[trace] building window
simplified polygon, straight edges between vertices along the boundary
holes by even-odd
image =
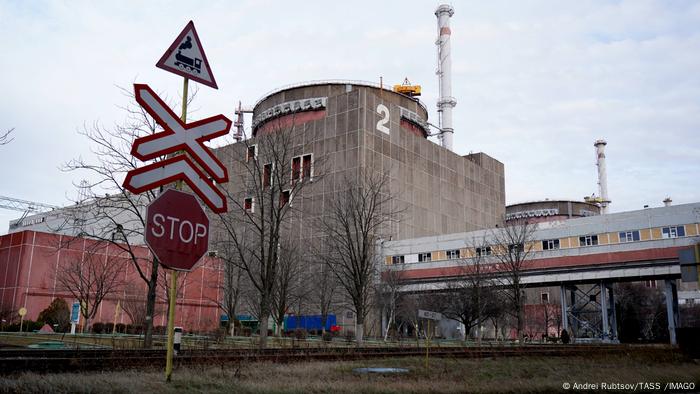
[[[579,240],[580,246],[593,246],[598,245],[598,236],[596,235],[589,235],[587,236],[583,236],[579,237]]]
[[[492,251],[491,247],[487,246],[485,247],[477,247],[476,250],[476,255],[480,257],[484,256],[488,256],[492,255]]]
[[[307,154],[302,157],[302,177],[306,179],[311,179],[312,175],[312,156],[311,154]]]
[[[454,249],[456,250],[447,250],[446,253],[448,259],[459,259],[460,257],[460,250],[458,249]]]
[[[280,207],[284,207],[290,201],[291,197],[290,190],[285,190],[280,193]]]
[[[419,253],[418,256],[418,262],[430,262],[431,260],[431,253],[429,252],[425,253]]]
[[[402,254],[401,256],[392,256],[392,264],[404,264],[405,262],[405,258]]]
[[[518,243],[520,244],[512,244],[508,245],[508,249],[509,253],[521,253],[524,251],[524,247],[522,243]]]
[[[292,171],[291,178],[293,182],[299,180],[300,180],[301,172],[301,158],[302,157],[298,156],[292,159]]]
[[[257,145],[250,145],[249,147],[248,145],[246,156],[246,162],[248,162],[257,158]]]
[[[541,302],[542,304],[546,304],[549,303],[549,293],[547,292],[542,292],[541,295]]]
[[[553,239],[551,240],[543,240],[542,242],[542,246],[543,250],[555,250],[560,248],[560,243],[559,239]]]
[[[269,163],[264,165],[263,169],[263,173],[262,186],[264,187],[268,187],[271,185],[272,181],[272,171],[273,167],[272,163]]]
[[[669,227],[663,227],[662,230],[662,238],[666,239],[669,238],[674,238],[681,237],[685,236],[684,226],[673,226]]]
[[[244,210],[248,212],[254,212],[254,210],[253,197],[248,197],[244,199]]]
[[[640,234],[638,230],[633,231],[619,232],[619,236],[620,240],[621,243],[637,241],[641,240],[640,239]]]
[[[292,172],[291,176],[292,182],[300,181],[304,179],[312,180],[313,174],[313,154],[305,154],[307,155],[297,156],[292,159]]]

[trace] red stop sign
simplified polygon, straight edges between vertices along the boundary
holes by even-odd
[[[164,266],[174,270],[189,271],[208,250],[209,226],[209,220],[199,203],[192,194],[172,189],[168,189],[148,205],[146,212],[146,228],[145,241],[155,255]]]

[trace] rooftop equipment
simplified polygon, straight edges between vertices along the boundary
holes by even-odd
[[[416,97],[421,95],[421,85],[412,85],[408,79],[409,78],[405,78],[404,82],[400,85],[393,85],[393,91],[399,93],[407,95],[411,97]]]

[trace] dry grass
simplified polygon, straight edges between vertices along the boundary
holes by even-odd
[[[99,373],[38,375],[30,373],[0,378],[0,392],[113,393],[183,393],[225,392],[248,393],[406,393],[438,392],[443,393],[483,392],[561,392],[563,382],[593,383],[608,382],[620,383],[647,382],[692,382],[700,388],[700,364],[670,353],[661,360],[656,352],[654,358],[644,354],[599,357],[586,359],[577,357],[565,358],[542,358],[538,357],[473,360],[469,359],[431,359],[429,370],[424,367],[424,359],[414,358],[345,362],[317,362],[286,364],[254,363],[241,366],[184,368],[175,371],[172,382],[166,385],[162,371],[130,371]],[[352,369],[366,366],[403,367],[412,370],[407,374],[390,376],[353,374]]]

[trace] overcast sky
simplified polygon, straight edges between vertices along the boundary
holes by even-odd
[[[351,79],[398,84],[406,77],[423,87],[423,98],[434,121],[437,90],[435,1],[278,1],[47,2],[0,1],[0,40],[3,56],[1,80],[0,131],[15,127],[14,142],[0,147],[0,195],[64,206],[77,195],[75,186],[86,174],[60,172],[60,164],[79,156],[90,157],[90,147],[77,130],[96,121],[108,128],[125,117],[118,106],[128,104],[115,86],[129,87],[134,81],[147,84],[177,103],[183,79],[153,66],[190,19],[194,21],[220,90],[200,86],[194,119],[222,113],[231,118],[237,101],[252,105],[269,90],[291,83],[323,79]],[[482,151],[505,163],[507,204],[547,198],[579,199],[598,191],[593,141],[606,138],[609,193],[612,213],[658,205],[668,195],[677,203],[700,202],[700,1],[492,1],[452,2],[456,12],[452,20],[453,92],[458,104],[454,111],[455,151],[461,154]],[[22,213],[0,209],[0,234],[7,232],[7,222]]]

